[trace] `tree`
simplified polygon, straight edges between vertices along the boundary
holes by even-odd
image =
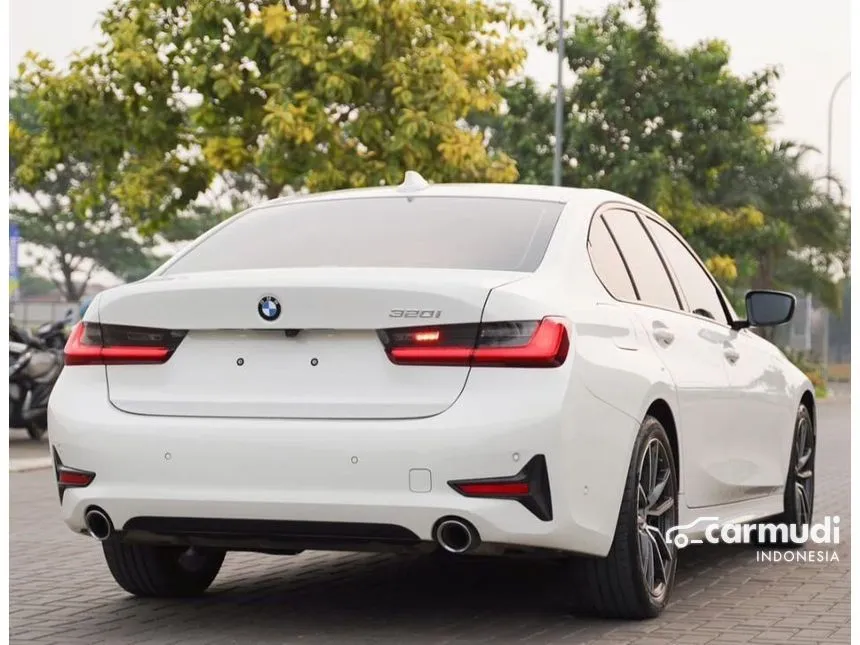
[[[231,173],[229,180],[218,190],[209,190],[205,198],[199,200],[173,218],[155,237],[157,242],[166,243],[188,242],[193,240],[228,218],[251,207],[257,201],[255,193],[257,184],[255,176]]]
[[[568,64],[577,75],[574,84],[565,90],[563,184],[572,186],[608,188],[640,200],[668,219],[693,245],[725,287],[736,306],[742,305],[744,291],[750,286],[808,288],[818,295],[833,291],[824,266],[843,266],[846,256],[846,220],[816,187],[786,146],[773,145],[766,133],[776,113],[772,84],[778,74],[771,68],[741,78],[729,70],[730,51],[724,43],[709,40],[683,50],[666,41],[659,26],[656,0],[618,0],[598,16],[578,16],[565,44]],[[554,148],[554,92],[543,92],[528,78],[503,90],[506,110],[496,115],[472,114],[471,121],[486,131],[491,149],[507,153],[515,159],[523,182],[550,183]],[[550,28],[543,40],[550,49],[557,46],[550,3],[534,0]]]
[[[87,164],[87,175],[77,177],[70,195],[70,206],[80,219],[96,213],[106,214],[105,201],[115,203],[138,224],[141,231],[150,234],[177,210],[186,207],[208,186],[211,178],[210,170],[195,159],[193,152],[183,145],[182,115],[161,107],[169,97],[155,83],[141,94],[130,88],[114,83],[117,73],[99,64],[96,55],[72,60],[68,71],[58,71],[50,61],[30,53],[21,64],[16,84],[25,91],[33,109],[31,121],[39,126],[36,132],[22,126],[22,121],[13,118],[10,123],[10,146],[16,156],[11,179],[19,189],[34,191],[59,164]]]
[[[835,363],[850,362],[851,334],[851,290],[850,277],[841,281],[839,287],[842,293],[842,308],[840,314],[830,319],[829,339],[831,346],[830,360]]]
[[[553,177],[555,100],[553,94],[541,90],[532,78],[527,77],[504,87],[501,93],[504,102],[502,110],[491,112],[473,111],[468,118],[469,122],[489,135],[491,149],[505,153],[515,160],[520,182],[531,184],[551,184]]]
[[[730,167],[757,158],[765,141],[763,136],[776,110],[771,86],[777,75],[771,67],[743,78],[729,70],[730,51],[726,43],[717,40],[705,41],[683,50],[666,41],[657,18],[658,0],[622,0],[612,3],[601,16],[577,16],[573,30],[565,44],[567,62],[576,75],[576,82],[568,93],[569,112],[565,134],[566,180],[572,184],[609,185],[642,201],[654,198],[656,182],[667,176],[689,182],[697,198],[704,197],[709,186]]]
[[[829,196],[802,165],[804,156],[815,149],[792,142],[782,142],[770,146],[758,162],[730,170],[724,174],[714,192],[715,199],[729,205],[750,204],[764,214],[764,225],[749,237],[750,253],[755,259],[749,278],[749,285],[755,288],[775,289],[793,289],[812,294],[826,306],[836,311],[841,310],[842,290],[836,279],[848,273],[850,256],[850,218],[844,206]]]
[[[56,287],[52,281],[37,274],[30,267],[21,267],[19,272],[20,281],[19,292],[21,297],[34,297],[47,295],[55,291]]]
[[[99,48],[74,62],[69,73],[58,72],[45,62],[33,57],[22,73],[49,106],[40,113],[47,133],[17,171],[20,182],[36,182],[62,155],[81,150],[98,162],[98,171],[84,191],[92,199],[108,190],[148,233],[160,228],[198,196],[216,174],[228,184],[234,175],[254,177],[256,193],[272,198],[287,191],[332,189],[398,183],[407,169],[417,170],[434,181],[515,181],[515,165],[504,153],[487,152],[481,132],[470,129],[463,120],[471,110],[492,111],[499,103],[498,87],[518,71],[526,55],[515,34],[524,25],[507,4],[482,0],[251,0],[244,2],[221,0],[116,0],[100,23],[106,39]]]
[[[37,263],[43,265],[66,300],[73,302],[80,300],[94,271],[102,268],[125,280],[140,279],[155,267],[155,259],[147,249],[145,242],[134,230],[113,199],[103,197],[96,203],[84,198],[78,189],[92,178],[93,171],[90,165],[72,157],[63,160],[44,172],[38,181],[24,183],[17,180],[15,171],[42,134],[38,106],[30,89],[23,83],[14,84],[10,104],[10,137],[11,187],[17,198],[10,208],[10,218],[18,223],[24,241],[43,247],[45,255],[38,256]]]
[[[64,188],[73,185],[75,173],[61,164],[54,172],[49,173],[36,191],[28,193],[33,205],[10,207],[10,218],[19,224],[23,240],[41,246],[47,252],[37,260],[49,273],[66,300],[73,303],[80,300],[94,272],[98,269],[104,269],[124,280],[135,280],[143,277],[156,267],[155,259],[123,218],[118,216],[77,219],[64,193]]]

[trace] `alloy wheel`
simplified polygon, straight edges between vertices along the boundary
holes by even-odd
[[[795,503],[795,523],[799,527],[809,524],[812,518],[812,514],[814,475],[814,460],[815,438],[810,419],[804,415],[799,421],[795,435],[795,461],[793,467],[793,476]]]
[[[637,517],[637,526],[639,550],[639,560],[644,580],[649,592],[654,598],[659,599],[664,596],[671,582],[675,567],[676,549],[673,544],[667,544],[666,535],[669,529],[677,525],[677,515],[678,511],[675,501],[675,483],[670,458],[665,446],[658,438],[652,437],[648,442],[640,460],[638,472]]]

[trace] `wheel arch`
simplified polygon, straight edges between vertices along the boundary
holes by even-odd
[[[805,406],[809,411],[812,422],[813,429],[817,428],[817,413],[814,394],[810,389],[806,389],[801,396],[799,404]]]
[[[674,414],[668,402],[661,398],[658,398],[651,403],[645,415],[655,417],[661,424],[665,430],[669,439],[673,453],[673,459],[678,479],[679,493],[681,489],[683,480],[681,476],[681,459],[678,432]]]

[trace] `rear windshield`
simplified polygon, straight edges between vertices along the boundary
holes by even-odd
[[[187,252],[165,271],[166,275],[223,270],[270,269],[305,267],[447,268],[532,272],[540,264],[563,206],[559,203],[516,199],[433,197],[385,197],[302,202],[264,208],[241,216]]]

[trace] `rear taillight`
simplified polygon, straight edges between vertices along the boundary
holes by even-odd
[[[570,348],[567,327],[563,321],[557,318],[548,317],[540,321],[498,322],[476,324],[402,328],[382,330],[379,334],[390,360],[396,364],[423,365],[526,367],[554,367],[562,365]]]
[[[81,322],[73,329],[65,348],[65,362],[66,366],[77,365],[120,364],[159,364],[167,361],[186,335],[185,331],[168,330],[119,325],[105,325],[89,322]]]

